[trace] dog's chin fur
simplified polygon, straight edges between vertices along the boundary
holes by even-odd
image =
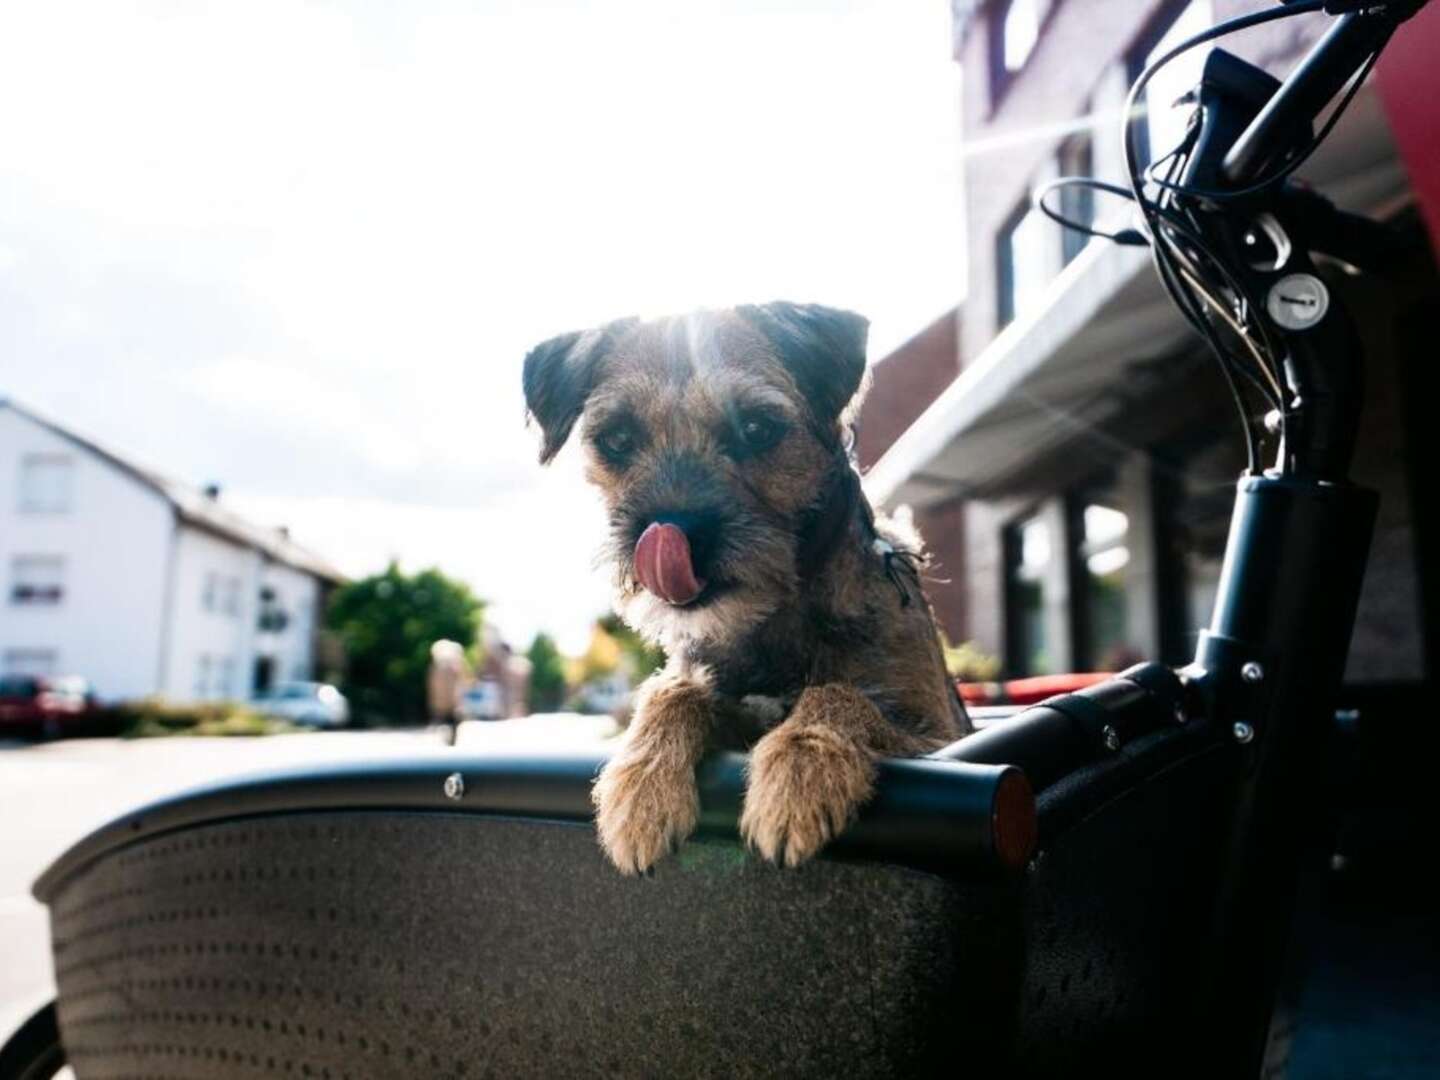
[[[673,653],[682,653],[689,647],[716,644],[742,637],[781,607],[779,599],[763,597],[748,587],[726,592],[704,603],[680,607],[669,604],[645,590],[616,590],[614,608],[623,620],[649,641]]]
[[[725,549],[712,571],[725,585],[712,596],[702,596],[697,602],[682,606],[671,605],[643,588],[635,578],[632,543],[633,527],[617,527],[595,558],[598,566],[608,566],[613,579],[613,609],[636,633],[670,653],[685,653],[687,648],[739,641],[787,603],[798,599],[802,588],[795,569],[796,541],[793,529],[740,514],[729,523]]]

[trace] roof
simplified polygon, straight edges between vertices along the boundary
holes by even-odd
[[[290,539],[283,531],[250,522],[222,505],[214,498],[193,486],[168,476],[113,448],[99,442],[8,398],[0,397],[0,410],[8,409],[96,456],[162,497],[171,505],[179,520],[219,537],[259,551],[272,560],[334,583],[342,583],[348,579],[341,571],[322,557]]]

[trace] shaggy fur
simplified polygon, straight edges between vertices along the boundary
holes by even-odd
[[[742,835],[768,860],[791,866],[811,856],[844,826],[871,795],[878,756],[924,754],[966,733],[969,722],[945,670],[932,613],[919,580],[920,544],[873,514],[845,449],[850,417],[861,399],[867,323],[857,315],[816,306],[775,303],[645,322],[626,320],[545,342],[526,357],[524,383],[528,410],[543,431],[542,463],[552,459],[579,423],[587,457],[587,478],[601,491],[610,519],[603,559],[613,571],[615,608],[633,628],[666,650],[669,664],[642,687],[625,748],[605,767],[594,788],[600,844],[624,872],[642,872],[692,831],[699,815],[693,770],[707,746],[752,749]],[[632,557],[641,533],[656,520],[682,527],[706,589],[691,603],[675,607],[640,587]]]

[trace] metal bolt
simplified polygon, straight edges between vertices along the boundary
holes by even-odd
[[[1250,743],[1254,737],[1254,728],[1248,723],[1241,721],[1234,723],[1232,730],[1235,740],[1242,745]]]
[[[1244,663],[1241,669],[1241,677],[1246,683],[1257,684],[1263,680],[1265,675],[1264,670],[1261,664],[1255,661],[1251,661]]]
[[[1118,731],[1112,726],[1106,725],[1103,730],[1103,738],[1104,744],[1109,751],[1119,751],[1121,744],[1121,740]]]
[[[452,800],[458,800],[463,796],[465,787],[462,775],[457,772],[447,776],[444,781],[443,790],[446,797]]]

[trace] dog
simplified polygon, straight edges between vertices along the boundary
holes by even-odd
[[[599,843],[623,873],[642,873],[693,832],[700,812],[694,769],[711,746],[751,750],[740,831],[748,846],[773,863],[797,866],[842,830],[872,794],[879,757],[923,755],[969,732],[968,717],[946,669],[934,618],[920,579],[924,558],[918,539],[874,515],[849,452],[852,419],[863,397],[868,322],[860,315],[821,306],[778,302],[645,321],[626,319],[547,340],[526,355],[523,380],[528,416],[541,428],[541,464],[551,461],[580,424],[588,480],[601,491],[610,533],[601,558],[613,570],[615,610],[642,636],[664,648],[668,664],[640,686],[625,745],[603,768],[593,789]]]

